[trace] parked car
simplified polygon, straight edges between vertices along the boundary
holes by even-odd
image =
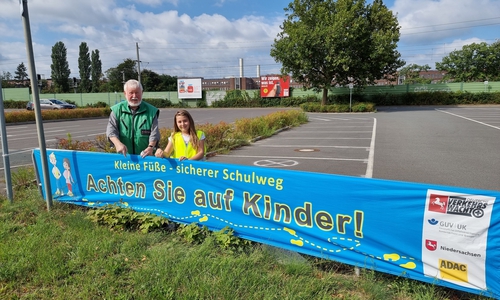
[[[62,100],[54,99],[49,99],[51,102],[62,107],[64,109],[72,109],[76,108],[76,105],[68,103]]]
[[[76,105],[70,104],[64,101],[56,99],[40,99],[40,108],[43,110],[47,109],[47,110],[68,109],[72,109],[76,108]],[[28,101],[26,108],[28,110],[34,110],[34,105],[32,101]]]

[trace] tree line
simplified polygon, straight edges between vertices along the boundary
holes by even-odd
[[[78,60],[79,78],[74,77],[70,77],[71,72],[67,58],[67,49],[63,42],[59,41],[52,47],[51,60],[52,58],[51,71],[51,76],[52,84],[49,86],[46,79],[38,78],[42,93],[67,93],[71,92],[90,93],[121,91],[123,90],[123,83],[127,80],[133,78],[138,79],[138,74],[136,66],[136,61],[131,59],[126,59],[115,67],[111,68],[102,73],[102,64],[98,49],[94,50],[90,52],[86,42],[82,42],[79,47],[79,56]],[[145,91],[176,91],[177,85],[177,77],[168,75],[159,74],[147,69],[141,70],[141,82]],[[2,76],[2,87],[30,86],[26,65],[22,62],[18,66],[13,77],[10,72],[3,72]]]
[[[430,70],[428,65],[406,64],[397,50],[400,34],[400,28],[396,15],[385,6],[382,0],[375,0],[368,4],[363,0],[293,0],[285,9],[286,17],[271,47],[270,55],[282,65],[281,73],[289,75],[297,82],[308,88],[323,92],[323,100],[325,104],[328,90],[337,86],[361,87],[373,84],[376,80],[397,78],[398,75],[403,75],[406,83],[430,83],[430,79],[421,77],[419,72]],[[87,43],[81,42],[78,63],[80,79],[69,79],[70,72],[66,57],[66,48],[62,42],[57,42],[52,49],[51,73],[54,85],[43,91],[65,93],[73,89],[79,92],[100,92],[121,91],[123,82],[131,78],[138,78],[136,60],[126,59],[115,67],[109,69],[102,73],[99,51],[95,49],[90,55]],[[491,44],[484,43],[472,43],[452,52],[436,64],[436,69],[446,73],[445,81],[465,82],[482,81],[500,81],[500,40]],[[146,69],[141,72],[141,80],[145,91],[176,91],[177,76],[159,74]],[[21,63],[15,73],[14,80],[27,80],[26,67]],[[4,72],[2,84],[11,76],[9,72]]]

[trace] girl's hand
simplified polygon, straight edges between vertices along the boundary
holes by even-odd
[[[155,154],[155,157],[162,158],[164,154],[164,153],[163,149],[159,148],[158,148]]]
[[[184,156],[181,156],[179,159],[179,161],[188,160],[188,158]]]

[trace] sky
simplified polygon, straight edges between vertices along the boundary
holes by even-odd
[[[181,77],[201,77],[208,78],[239,77],[242,72],[245,77],[280,73],[280,66],[270,55],[270,49],[285,19],[285,10],[291,0],[102,0],[28,0],[29,23],[36,73],[50,79],[52,47],[59,41],[63,42],[67,50],[67,58],[71,72],[70,77],[79,77],[78,65],[79,47],[82,42],[88,43],[89,51],[99,50],[103,72],[118,65],[126,59],[139,60],[141,70],[146,69],[162,74]],[[484,42],[491,44],[500,38],[500,0],[387,0],[383,3],[395,14],[401,27],[398,50],[407,64],[428,65],[432,68],[452,51],[461,49],[463,45]],[[22,63],[29,67],[24,26],[19,0],[0,0],[0,75],[9,72],[14,76],[17,66]]]

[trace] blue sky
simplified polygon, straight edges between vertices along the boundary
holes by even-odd
[[[119,64],[125,59],[137,59],[136,43],[138,44],[141,69],[149,69],[158,73],[176,76],[202,76],[206,78],[218,78],[240,75],[239,63],[242,58],[244,76],[251,77],[279,72],[280,67],[268,53],[285,17],[284,9],[291,1],[275,0],[120,0],[28,0],[28,4],[36,70],[46,78],[50,77],[51,49],[56,42],[61,41],[65,44],[72,77],[78,77],[78,55],[80,42],[86,42],[91,50],[99,49],[104,71]],[[398,49],[406,63],[428,64],[431,68],[451,51],[461,49],[464,44],[483,42],[491,43],[500,38],[500,0],[392,0],[383,2],[397,17],[401,27],[401,38]],[[27,63],[23,26],[20,10],[19,0],[0,0],[0,75],[7,71],[13,74],[21,62]]]

